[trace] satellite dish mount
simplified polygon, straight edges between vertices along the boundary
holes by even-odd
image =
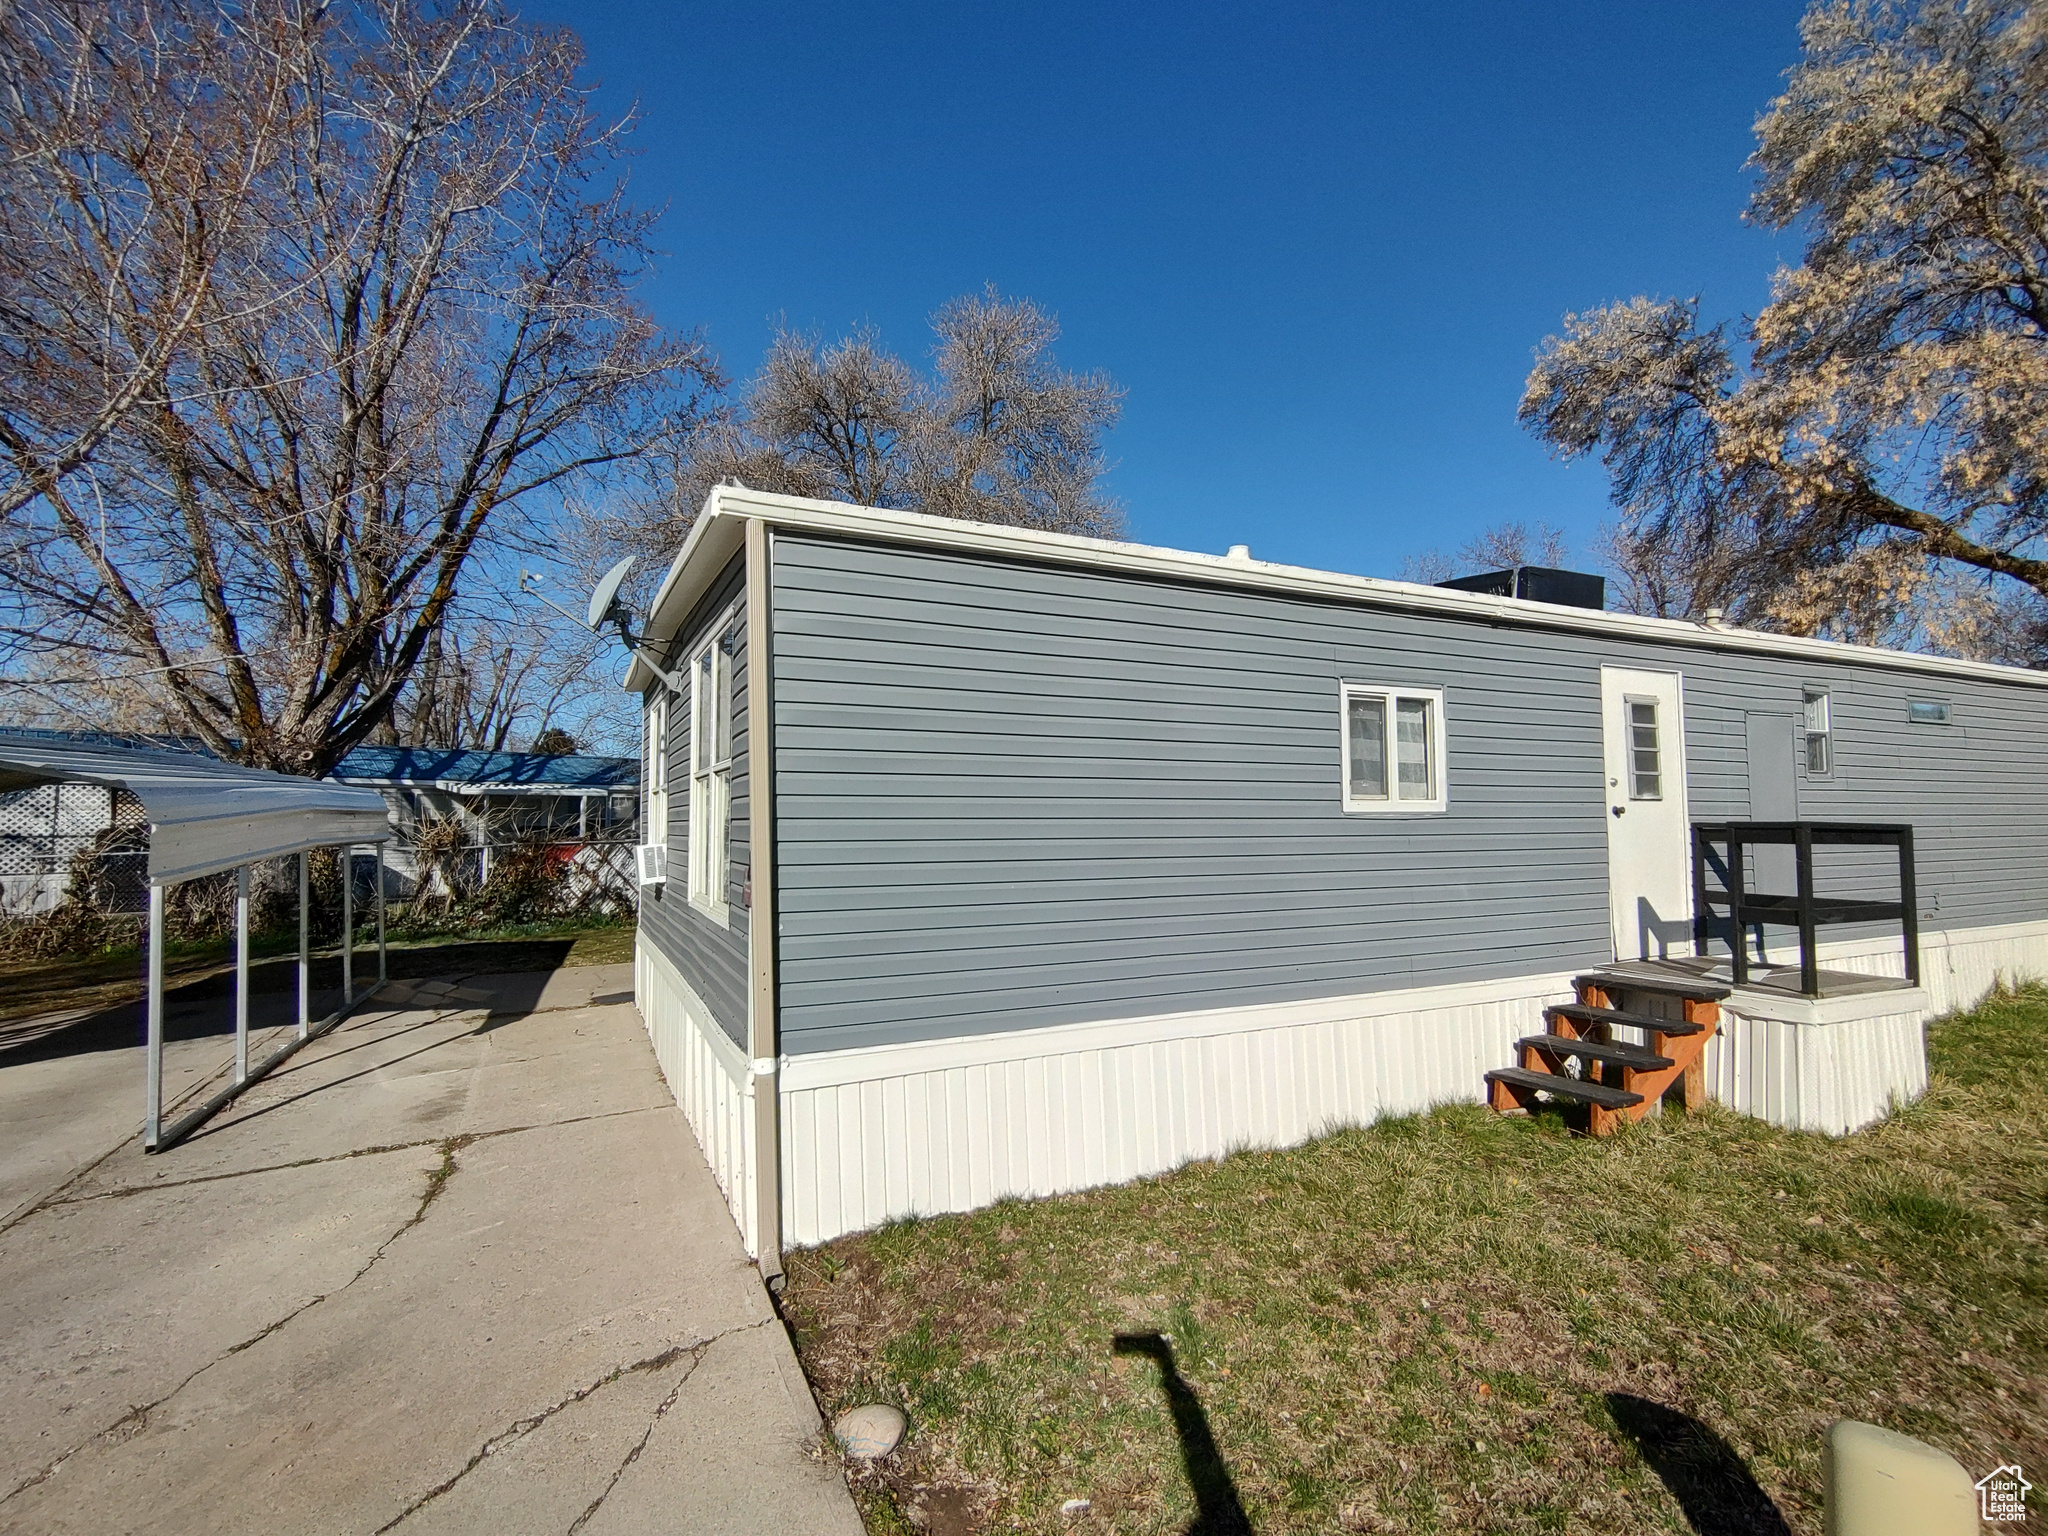
[[[607,624],[613,625],[630,656],[644,664],[672,692],[683,692],[681,680],[661,666],[643,647],[641,640],[633,631],[631,613],[619,591],[637,558],[629,554],[607,571],[594,588],[582,621],[536,590],[541,578],[528,571],[520,571],[520,587],[523,592],[538,599],[564,617],[601,636]]]

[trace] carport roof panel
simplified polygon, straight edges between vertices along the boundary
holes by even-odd
[[[316,847],[386,840],[390,835],[386,805],[377,791],[248,768],[189,753],[57,740],[0,730],[0,790],[63,782],[98,784],[135,793],[151,825],[149,876],[152,881],[172,883]]]

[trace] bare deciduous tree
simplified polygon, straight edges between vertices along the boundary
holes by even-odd
[[[1567,540],[1563,531],[1542,522],[1527,524],[1517,521],[1506,521],[1483,530],[1465,543],[1454,556],[1433,548],[1403,560],[1401,580],[1432,584],[1468,575],[1523,566],[1562,567],[1569,557]]]
[[[591,117],[574,35],[518,21],[493,0],[258,1],[235,9],[247,35],[216,62],[233,94],[247,91],[241,71],[275,82],[279,101],[251,188],[235,264],[215,263],[191,328],[75,481],[45,486],[5,530],[0,576],[8,630],[31,651],[55,638],[154,673],[172,721],[223,755],[318,774],[385,722],[479,566],[522,539],[536,543],[572,485],[627,473],[686,421],[692,390],[714,379],[700,345],[665,335],[631,299],[650,224],[610,174],[622,130]],[[191,21],[200,11],[120,0],[91,67],[125,75],[151,67],[139,40],[166,13]],[[239,171],[246,134],[195,131],[190,151],[210,179]],[[51,280],[83,290],[90,272]]]
[[[592,637],[561,634],[561,626],[552,626],[546,643],[536,643],[531,634],[505,639],[503,623],[487,624],[466,614],[434,631],[388,722],[372,736],[381,744],[471,748],[493,751],[513,750],[554,729],[565,709],[588,693],[589,673],[599,647]]]
[[[1920,7],[1835,0],[1808,11],[1802,59],[1758,125],[1753,221],[1808,234],[1802,265],[1778,273],[1772,301],[1747,329],[1745,360],[1723,326],[1702,326],[1694,303],[1635,299],[1566,319],[1564,333],[1544,342],[1521,404],[1521,418],[1563,456],[1600,453],[1611,474],[1625,562],[1672,571],[1656,604],[1720,605],[1749,622],[1814,634],[1928,629],[1913,603],[1952,586],[1940,573],[1963,566],[2010,587],[1991,604],[2024,628],[2048,588],[2048,12],[2013,0],[1931,0]]]
[[[933,315],[934,371],[929,380],[883,349],[874,331],[864,328],[831,345],[784,331],[736,405],[706,420],[691,437],[677,466],[675,499],[662,511],[665,537],[685,530],[710,487],[731,476],[754,488],[1056,531],[1112,536],[1122,527],[1119,508],[1097,490],[1105,464],[1100,443],[1119,415],[1121,392],[1105,374],[1066,372],[1054,362],[1057,322],[1028,299],[1005,299],[991,286],[985,293],[952,300]]]
[[[279,131],[291,105],[275,31],[289,20],[279,13],[84,3],[80,0],[20,0],[0,8],[0,394],[0,520],[64,482],[92,459],[118,424],[151,392],[161,392],[174,357],[197,325],[209,290],[222,286],[262,303],[261,288],[246,282],[253,197],[286,141]]]

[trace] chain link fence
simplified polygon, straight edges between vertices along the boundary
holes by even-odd
[[[544,826],[496,827],[428,821],[401,826],[383,865],[384,893],[395,928],[428,934],[468,934],[505,926],[632,920],[639,896],[631,825],[580,838]],[[57,784],[0,793],[0,942],[25,954],[57,955],[133,943],[148,900],[148,824],[139,801],[129,793],[92,785]],[[171,924],[180,939],[214,939],[232,931],[234,879],[230,873],[182,883],[171,890]],[[259,933],[297,923],[296,863],[288,860],[255,866],[251,921]],[[313,854],[313,927],[318,938],[338,930],[343,863],[332,849]],[[346,862],[358,914],[372,910],[380,865],[363,851]]]
[[[76,886],[103,913],[140,914],[147,906],[148,823],[139,800],[129,792],[95,785],[66,783],[38,785],[0,793],[0,910],[25,917],[57,907]]]
[[[611,921],[631,918],[637,910],[638,892],[633,843],[617,835],[575,838],[541,829],[497,829],[497,835],[470,842],[475,828],[446,821],[427,821],[403,829],[389,851],[386,898],[398,904],[391,919],[398,931],[457,933],[496,926],[556,922],[585,918]],[[359,884],[370,877],[366,861],[354,871]]]

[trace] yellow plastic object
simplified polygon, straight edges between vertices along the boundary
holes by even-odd
[[[1871,1424],[1845,1419],[1834,1422],[1827,1431],[1824,1461],[1827,1536],[1975,1536],[1979,1529],[1974,1481],[1953,1457],[1918,1440]]]

